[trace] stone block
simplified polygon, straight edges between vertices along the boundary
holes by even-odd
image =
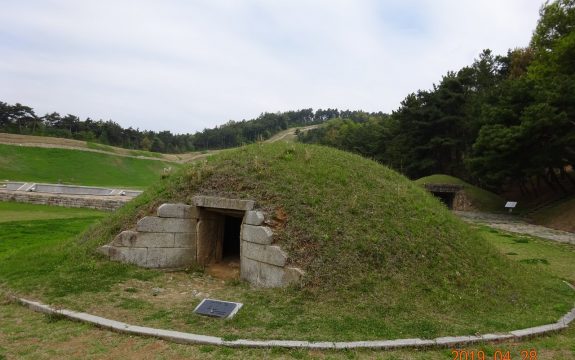
[[[175,236],[174,241],[174,247],[193,248],[191,247],[195,248],[197,242],[196,238],[196,234],[197,233],[194,232],[190,233],[175,233],[174,236]]]
[[[131,246],[136,247],[161,248],[174,247],[174,233],[165,233],[145,232],[141,232],[137,235],[135,243]]]
[[[136,228],[137,232],[160,232],[183,233],[189,233],[193,232],[193,223],[189,219],[169,218],[163,218],[152,216],[146,216],[138,221]]]
[[[245,241],[241,241],[241,256],[245,257],[261,262],[281,267],[285,265],[288,257],[286,253],[277,246],[267,245],[263,245],[251,242]]]
[[[133,231],[124,231],[118,234],[112,243],[113,246],[122,247],[174,247],[174,233],[165,233],[143,232],[141,233]]]
[[[285,272],[283,268],[263,263],[259,263],[259,285],[263,287],[282,287],[287,285],[284,281],[284,276]]]
[[[105,245],[103,246],[98,248],[96,251],[101,254],[109,258],[110,256],[110,250],[111,246],[109,245]]]
[[[479,336],[485,341],[500,341],[509,339],[513,337],[513,335],[509,334],[484,334]]]
[[[294,267],[285,267],[284,270],[284,277],[283,281],[285,285],[294,284],[300,283],[303,276],[304,276],[305,272],[302,270],[298,268]]]
[[[575,308],[574,308],[560,319],[561,320],[557,321],[565,325],[569,325],[571,322],[575,320]]]
[[[246,211],[245,216],[243,221],[244,223],[245,224],[257,226],[261,225],[264,222],[265,218],[263,213],[259,211]]]
[[[108,253],[109,251],[110,260],[128,263],[140,266],[145,266],[147,256],[148,248],[117,247],[110,247]]]
[[[196,256],[195,249],[189,248],[149,248],[147,254],[145,267],[154,268],[180,268],[192,265],[195,261]]]
[[[483,339],[482,337],[478,336],[458,336],[456,337],[442,337],[434,339],[435,343],[436,344],[440,346],[453,346],[457,345],[468,344],[482,341]]]
[[[255,204],[254,200],[244,200],[223,198],[219,197],[207,196],[196,196],[192,198],[193,205],[200,207],[223,209],[241,210],[244,211],[252,210]]]
[[[196,207],[184,204],[172,204],[166,203],[157,208],[157,213],[158,217],[169,218],[187,218],[185,219],[193,218],[197,218],[197,211]]]
[[[529,328],[512,331],[509,333],[518,338],[526,337],[543,334],[550,332],[557,331],[564,329],[566,326],[559,323],[553,323],[555,324],[550,324]]]
[[[260,262],[245,257],[241,257],[241,278],[256,286],[267,287],[282,287],[287,285],[285,278],[285,272],[284,268]]]
[[[386,341],[382,341],[383,349],[389,349],[407,347],[417,347],[432,346],[436,343],[432,340],[424,340],[417,338],[413,338],[411,339],[401,339]]]
[[[252,284],[257,285],[259,277],[260,268],[259,267],[259,262],[243,257],[239,260],[241,261],[240,268],[240,278],[247,281]]]
[[[263,226],[243,225],[241,231],[241,239],[247,241],[260,244],[266,245],[270,245],[272,242],[273,233],[271,229]]]

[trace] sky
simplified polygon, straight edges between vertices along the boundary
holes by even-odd
[[[265,112],[326,108],[392,112],[407,95],[420,89],[429,89],[447,73],[471,64],[483,49],[489,48],[496,54],[506,54],[508,49],[527,46],[536,24],[543,0],[227,0],[0,0],[0,101],[31,106],[39,116],[54,111],[86,118],[112,120],[123,126],[155,131],[168,130],[174,133],[190,133],[223,124],[230,120],[252,119]]]

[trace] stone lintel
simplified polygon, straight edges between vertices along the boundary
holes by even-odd
[[[220,197],[208,196],[194,196],[192,201],[195,206],[201,207],[221,209],[228,209],[235,210],[248,211],[253,209],[256,201],[250,200],[245,200],[224,198]]]

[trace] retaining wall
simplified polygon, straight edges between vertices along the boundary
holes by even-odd
[[[108,211],[114,211],[125,204],[127,202],[131,200],[131,198],[116,196],[97,197],[93,196],[52,194],[26,192],[7,190],[0,190],[0,201],[11,201],[23,203],[60,206],[74,208],[87,208]]]

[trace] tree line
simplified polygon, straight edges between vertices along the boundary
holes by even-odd
[[[229,148],[269,138],[278,132],[292,127],[317,124],[350,112],[341,112],[336,109],[310,109],[273,113],[264,113],[255,119],[238,121],[231,120],[223,125],[191,134],[174,134],[169,131],[156,132],[152,131],[135,129],[131,127],[124,128],[112,120],[93,120],[89,118],[82,120],[77,116],[69,114],[64,116],[56,112],[46,114],[42,116],[36,114],[33,108],[18,103],[13,105],[0,101],[0,132],[28,135],[48,136],[75,139],[132,149],[136,149],[166,153],[178,153],[201,150]]]
[[[540,10],[540,17],[528,47],[510,50],[504,55],[496,55],[485,49],[472,64],[454,72],[448,72],[431,90],[420,90],[407,96],[396,111],[389,115],[366,115],[358,118],[342,117],[328,121],[325,126],[299,135],[300,141],[325,144],[362,154],[388,165],[414,179],[439,172],[456,176],[493,190],[500,190],[506,185],[518,186],[524,192],[536,191],[543,182],[555,190],[567,192],[565,184],[575,185],[571,170],[575,164],[575,0],[556,0],[544,4]]]
[[[383,163],[413,178],[439,173],[453,175],[492,190],[500,190],[507,185],[517,186],[525,192],[536,191],[541,183],[567,193],[566,184],[575,185],[572,172],[575,162],[575,0],[554,0],[543,5],[540,10],[540,17],[528,47],[511,49],[504,56],[485,49],[473,63],[457,71],[449,72],[429,90],[420,90],[408,95],[391,114],[331,109],[307,109],[277,113],[264,113],[255,119],[229,122],[223,125],[191,134],[173,134],[169,131],[155,132],[123,127],[110,120],[80,120],[77,116],[54,113],[37,116],[32,108],[19,104],[11,105],[0,101],[0,131],[13,133],[72,138],[128,148],[172,153],[233,147],[269,138],[279,131],[292,127],[326,123],[321,127],[298,135],[300,141],[328,145],[358,153]]]

